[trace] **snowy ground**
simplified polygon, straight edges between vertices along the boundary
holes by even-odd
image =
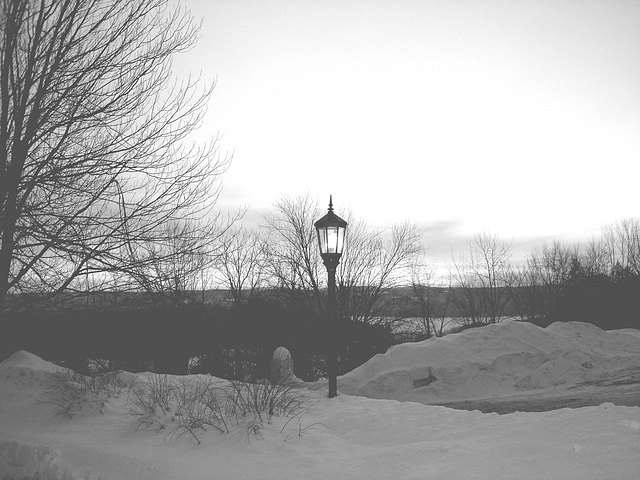
[[[200,445],[187,435],[177,438],[136,428],[128,413],[126,394],[109,400],[102,413],[86,411],[68,420],[55,415],[56,406],[45,402],[48,374],[59,368],[26,352],[18,352],[0,364],[0,479],[187,479],[319,479],[334,478],[365,479],[640,479],[640,378],[640,330],[606,332],[582,323],[555,324],[544,330],[526,323],[509,322],[415,344],[399,345],[339,379],[340,396],[327,400],[325,390],[309,384],[307,410],[293,419],[275,418],[271,424],[238,426],[228,435],[212,430],[200,436]],[[431,405],[441,403],[467,408],[474,405],[509,405],[503,411],[512,411],[519,401],[525,406],[546,404],[559,409],[544,412],[484,413]],[[609,403],[579,408],[560,408],[582,398],[603,399],[602,392],[613,392],[613,400],[627,396],[628,407]]]

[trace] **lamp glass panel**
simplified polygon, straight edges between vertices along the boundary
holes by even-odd
[[[339,227],[335,226],[330,226],[326,228],[327,234],[327,249],[328,247],[327,253],[339,253],[338,248],[339,241],[339,237],[338,233]]]
[[[346,230],[344,227],[338,227],[337,242],[337,253],[342,253],[344,245],[344,242]]]
[[[318,228],[317,230],[319,245],[320,250],[321,254],[325,254],[327,251],[327,242],[326,229],[324,228]]]

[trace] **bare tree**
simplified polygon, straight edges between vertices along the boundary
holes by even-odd
[[[603,230],[603,242],[606,246],[606,251],[609,257],[608,262],[609,271],[617,264],[624,268],[629,268],[635,275],[640,275],[640,220],[635,218],[624,219],[606,227]]]
[[[451,277],[449,277],[448,287],[439,280],[434,265],[421,265],[415,265],[412,269],[411,278],[411,282],[413,297],[417,302],[418,306],[418,317],[423,334],[428,338],[435,336],[442,336],[444,333],[444,328],[451,322],[451,318],[447,317],[451,296]]]
[[[529,262],[523,265],[515,266],[511,272],[512,280],[510,283],[510,292],[511,302],[514,308],[514,313],[522,320],[532,321],[543,316],[543,307],[544,303],[543,290],[539,282],[539,279],[534,269],[530,267]]]
[[[408,283],[409,269],[418,254],[422,251],[420,230],[413,224],[401,223],[393,226],[390,233],[371,231],[363,221],[353,219],[351,213],[341,213],[349,223],[344,251],[336,273],[337,305],[341,317],[364,323],[386,323],[388,308],[394,299],[391,294],[394,286]],[[269,243],[270,272],[292,301],[301,302],[318,313],[324,310],[325,275],[318,249],[314,223],[322,214],[318,201],[308,195],[281,199],[276,205],[276,213],[266,217],[266,226],[271,236]]]
[[[314,221],[322,215],[318,202],[308,194],[295,197],[283,197],[275,205],[275,212],[265,216],[265,227],[269,237],[268,245],[269,273],[281,293],[286,296],[285,301],[292,305],[303,306],[317,312],[324,311],[324,302],[321,292],[321,279],[323,268],[318,248],[316,233],[314,229]]]
[[[587,243],[582,256],[584,263],[593,273],[604,274],[610,273],[612,266],[616,263],[612,263],[614,260],[614,256],[611,251],[610,246],[606,240],[606,236],[602,238],[593,238]]]
[[[338,299],[339,305],[345,316],[355,321],[371,324],[382,324],[391,327],[402,319],[396,304],[402,300],[395,288],[409,284],[412,267],[416,264],[423,249],[421,242],[423,233],[414,224],[404,222],[393,225],[389,236],[379,231],[370,231],[363,221],[351,220],[349,224],[348,239],[342,259],[337,271]]]
[[[119,282],[123,284],[130,284],[135,290],[147,292],[153,306],[176,306],[197,301],[198,290],[204,290],[211,274],[212,265],[221,254],[218,238],[223,234],[218,225],[191,221],[173,222],[160,228],[156,238],[143,244],[129,245],[129,257],[126,262],[127,270],[122,272],[130,278],[133,282]]]
[[[458,299],[458,306],[461,311],[464,323],[469,324],[487,324],[499,322],[510,299],[510,283],[512,279],[510,259],[510,244],[494,235],[483,233],[475,237],[469,248],[469,255],[466,261],[454,262],[454,269],[453,274],[457,285],[462,293],[462,297]]]
[[[578,246],[570,246],[555,240],[551,245],[545,245],[531,253],[527,261],[524,279],[522,281],[522,285],[526,290],[528,298],[525,299],[527,314],[530,318],[551,318],[556,309],[557,303],[565,291],[571,271],[571,265],[579,254]]]
[[[55,295],[83,276],[119,269],[128,258],[129,245],[151,243],[160,226],[179,219],[203,218],[213,207],[219,188],[217,181],[230,160],[218,155],[216,139],[203,148],[183,147],[183,141],[200,121],[214,84],[198,89],[198,80],[190,77],[182,83],[171,79],[171,57],[193,46],[199,29],[182,9],[168,9],[168,0],[0,0],[0,311],[9,293],[35,288]]]
[[[266,274],[266,244],[264,236],[257,230],[251,231],[242,226],[228,231],[223,240],[221,252],[217,264],[218,275],[222,283],[231,293],[233,305],[237,306],[250,301],[258,294],[267,281]]]

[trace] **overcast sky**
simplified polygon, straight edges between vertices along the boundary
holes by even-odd
[[[472,234],[487,231],[514,241],[514,247],[530,251],[533,246],[553,238],[570,241],[599,234],[601,226],[623,218],[640,216],[640,0],[512,0],[508,1],[458,0],[333,0],[184,0],[180,3],[205,22],[197,47],[174,61],[175,73],[202,72],[204,79],[218,79],[200,135],[222,134],[221,148],[235,153],[232,166],[224,176],[219,208],[233,210],[239,205],[249,205],[248,222],[256,218],[282,196],[308,192],[325,200],[332,193],[337,214],[346,207],[371,225],[383,228],[406,218],[427,229],[426,241],[432,252],[447,252]]]

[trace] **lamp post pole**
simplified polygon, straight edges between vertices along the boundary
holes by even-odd
[[[327,312],[327,316],[329,331],[329,337],[327,357],[328,391],[329,398],[337,397],[337,373],[338,367],[337,357],[338,351],[337,347],[338,337],[337,332],[336,303],[335,299],[336,293],[336,289],[335,280],[337,263],[330,265],[325,260],[325,266],[327,267],[328,281]]]
[[[329,392],[328,393],[329,398],[337,397],[337,376],[338,366],[337,357],[338,351],[337,346],[338,340],[336,302],[336,270],[343,250],[347,223],[333,212],[332,198],[330,197],[328,213],[315,223],[321,256],[326,267],[328,276],[328,285],[326,310],[327,334],[326,360]]]

